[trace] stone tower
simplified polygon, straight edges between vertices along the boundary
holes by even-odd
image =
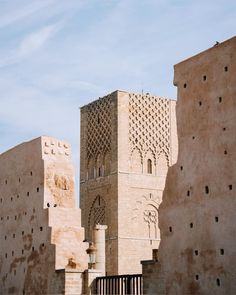
[[[160,218],[161,241],[159,251],[159,259],[152,276],[153,280],[146,288],[146,294],[170,294],[232,295],[236,294],[236,221],[235,217],[236,201],[235,195],[236,187],[236,100],[236,36],[180,63],[175,66],[174,82],[178,89],[177,112],[177,124],[179,143],[179,153],[177,163],[168,172],[162,203],[159,210]]]
[[[74,188],[74,173],[71,158],[70,145],[54,138],[44,136],[19,145],[0,155],[0,294],[82,294],[82,288],[81,277],[83,272],[87,267],[88,258],[86,252],[88,244],[83,242],[84,238],[84,230],[81,226],[80,216],[80,209],[76,208]]]
[[[91,231],[95,224],[105,224],[109,226],[106,232],[106,268],[107,274],[141,273],[140,259],[151,259],[153,248],[158,248],[160,240],[158,226],[158,208],[161,201],[167,170],[176,160],[177,152],[177,147],[175,113],[175,101],[170,100],[155,96],[129,93],[122,91],[116,91],[81,108],[81,194],[82,224],[85,228],[87,240],[92,240]]]

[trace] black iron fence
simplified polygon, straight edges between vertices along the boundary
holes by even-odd
[[[95,287],[95,294],[100,295],[141,295],[143,294],[143,290],[142,275],[140,274],[135,274],[133,275],[124,275],[112,276],[98,277],[96,278]]]

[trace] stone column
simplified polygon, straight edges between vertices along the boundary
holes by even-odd
[[[107,226],[105,225],[96,225],[94,229],[93,235],[94,237],[94,243],[97,250],[96,251],[96,265],[95,267],[96,269],[101,271],[103,276],[105,276],[106,271],[105,268],[105,231],[107,228]]]

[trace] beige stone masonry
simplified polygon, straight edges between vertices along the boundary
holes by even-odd
[[[93,236],[94,244],[96,248],[96,266],[95,264],[96,269],[101,271],[102,275],[105,276],[106,274],[105,268],[106,264],[105,249],[105,231],[107,230],[107,226],[105,225],[98,225],[100,224],[96,225],[95,226],[93,233]]]
[[[91,241],[93,228],[97,224],[108,225],[106,232],[106,271],[108,275],[116,274],[141,273],[140,260],[151,259],[153,248],[158,248],[160,239],[158,227],[158,210],[161,200],[168,168],[175,163],[177,154],[177,143],[175,119],[175,101],[147,94],[130,93],[123,91],[116,91],[81,108],[81,137],[80,204],[82,211],[82,224],[85,228],[87,240]]]
[[[83,271],[87,268],[88,258],[85,250],[89,244],[83,243],[84,237],[84,231],[80,223],[80,209],[75,208],[74,173],[71,158],[70,146],[66,143],[50,137],[43,136],[34,140],[22,144],[0,155],[0,277],[0,294],[69,294],[82,292],[82,281],[78,281],[81,277]],[[70,269],[70,273],[61,270]]]
[[[236,171],[235,167],[236,159],[236,56],[236,37],[232,38],[180,63],[175,66],[174,82],[178,89],[177,112],[177,124],[179,144],[178,162],[169,169],[162,202],[159,211],[159,225],[161,232],[161,241],[159,251],[159,262],[152,272],[153,279],[149,286],[145,283],[145,294],[159,294],[162,290],[164,278],[165,294],[181,295],[185,294],[218,295],[236,295],[236,223],[235,218],[236,200],[235,196],[236,186]]]

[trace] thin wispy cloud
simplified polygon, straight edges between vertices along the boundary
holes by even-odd
[[[236,2],[232,0],[214,0],[214,6],[211,0],[190,1],[186,0],[147,0],[143,1],[131,0],[39,0],[15,0],[1,1],[0,17],[0,153],[20,142],[44,134],[55,136],[71,143],[77,161],[79,153],[79,118],[78,107],[117,89],[137,92],[141,91],[176,99],[176,90],[173,84],[173,65],[178,62],[214,45],[215,41],[221,42],[235,35],[236,19]]]
[[[62,23],[56,23],[58,24],[54,24],[47,26],[46,26],[35,32],[31,33],[23,39],[18,49],[17,50],[17,54],[19,57],[23,57],[28,55],[29,54],[42,47],[62,26]]]
[[[8,10],[6,15],[1,15],[0,22],[0,29],[4,28],[17,22],[31,15],[36,13],[40,10],[45,9],[54,2],[56,1],[54,0],[42,0],[38,1],[31,1],[26,5],[22,7],[22,2],[20,6],[16,7],[17,3],[16,2],[12,1],[8,1],[9,5],[12,5]],[[14,2],[15,3],[15,7],[14,4]]]
[[[44,46],[56,32],[58,32],[62,26],[62,22],[46,26],[40,29],[25,36],[16,49],[12,50],[11,52],[7,54],[7,56],[0,57],[0,67],[5,67],[19,62],[23,59],[37,50],[38,50]]]

